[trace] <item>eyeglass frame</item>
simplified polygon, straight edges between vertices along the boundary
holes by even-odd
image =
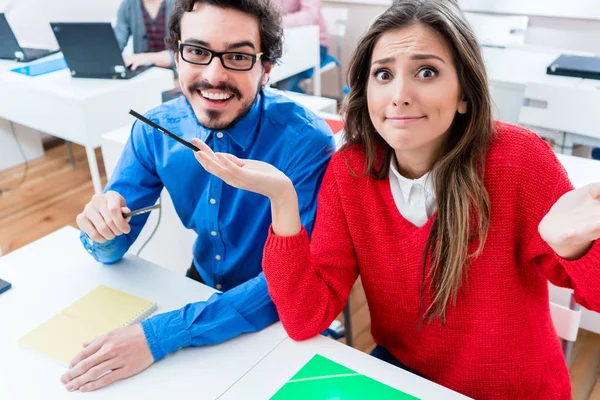
[[[220,60],[221,64],[225,69],[235,71],[248,71],[252,70],[254,66],[261,58],[264,53],[261,52],[254,54],[242,52],[217,52],[204,47],[189,43],[184,43],[178,40],[178,47],[179,53],[182,59],[186,62],[195,65],[210,65],[210,64],[216,56]],[[238,54],[252,57],[252,63],[250,67],[246,69],[237,69],[231,68],[226,66],[222,57],[228,54]],[[185,59],[183,55],[183,50],[185,46],[188,46],[201,49],[210,53],[211,57],[207,63],[202,63],[192,62]]]

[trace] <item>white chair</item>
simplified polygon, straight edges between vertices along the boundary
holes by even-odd
[[[572,154],[573,144],[576,143],[596,147],[600,146],[600,100],[600,91],[592,87],[580,85],[576,86],[564,84],[528,83],[526,86],[524,103],[519,114],[519,123],[531,127],[537,132],[539,128],[557,133],[558,136],[562,135],[562,149],[564,154]]]
[[[321,13],[325,22],[328,33],[330,37],[330,45],[328,50],[331,52],[333,47],[335,48],[335,60],[331,60],[326,64],[321,66],[321,74],[337,68],[338,78],[338,89],[341,98],[343,95],[343,90],[344,86],[343,81],[343,72],[341,67],[343,43],[346,34],[348,17],[348,8],[332,7],[321,7]],[[335,46],[331,46],[334,42]],[[307,83],[311,81],[308,79]]]
[[[550,312],[555,329],[558,335],[562,340],[562,344],[563,352],[567,365],[569,364],[574,343],[577,337],[578,332],[581,319],[581,310],[579,306],[572,297],[571,303],[569,308],[561,305],[550,302]]]
[[[474,31],[479,43],[483,45],[505,47],[513,45],[523,45],[525,41],[525,35],[528,25],[529,19],[525,16],[515,16],[493,15],[479,13],[465,12],[463,13]]]

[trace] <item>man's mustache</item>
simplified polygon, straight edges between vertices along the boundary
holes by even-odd
[[[242,96],[239,90],[234,86],[230,84],[226,83],[222,83],[216,86],[214,86],[204,81],[195,82],[188,87],[189,92],[193,92],[199,90],[218,90],[231,93],[238,98],[241,98]]]

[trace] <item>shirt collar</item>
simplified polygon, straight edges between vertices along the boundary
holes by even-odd
[[[427,172],[426,174],[421,177],[417,179],[410,179],[405,177],[398,172],[397,165],[395,155],[393,154],[391,158],[390,172],[391,170],[390,178],[397,181],[403,196],[405,202],[409,203],[409,197],[412,186],[417,183],[421,185],[424,189],[426,197],[435,197],[435,190],[433,181],[433,177],[431,171]]]
[[[262,115],[263,98],[261,89],[257,95],[255,101],[246,115],[233,126],[226,130],[210,130],[203,126],[199,123],[191,106],[187,100],[185,102],[188,108],[188,112],[193,115],[199,132],[201,132],[200,139],[206,141],[211,134],[215,134],[221,132],[231,138],[233,142],[245,151],[246,151],[253,141],[260,125],[260,119]]]

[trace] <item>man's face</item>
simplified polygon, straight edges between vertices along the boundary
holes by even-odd
[[[245,115],[251,107],[261,87],[267,83],[272,65],[263,66],[259,59],[249,71],[238,71],[226,69],[219,58],[214,57],[209,65],[195,65],[184,60],[179,52],[175,58],[178,70],[180,85],[183,92],[191,105],[200,124],[211,130],[226,129]],[[196,3],[192,11],[184,13],[181,20],[181,42],[195,45],[217,52],[230,52],[256,54],[262,52],[258,22],[254,17],[237,10]],[[190,60],[202,54],[202,49],[187,48],[185,58]],[[234,62],[242,57],[230,58],[229,62]]]

